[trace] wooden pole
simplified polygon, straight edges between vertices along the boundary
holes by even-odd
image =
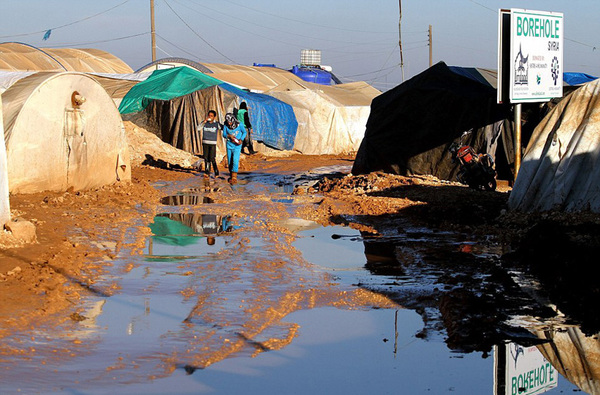
[[[154,0],[150,0],[151,21],[151,35],[152,55],[152,62],[156,61],[156,45],[155,28],[154,7]]]
[[[517,103],[514,107],[514,112],[515,134],[515,151],[514,174],[514,180],[515,182],[520,168],[521,162],[521,104]]]
[[[432,65],[432,25],[429,25],[429,67],[433,66]]]
[[[401,33],[401,29],[402,11],[401,0],[399,0],[399,40],[400,58],[400,62],[402,77],[402,81],[404,81],[404,70],[403,57],[402,44]]]

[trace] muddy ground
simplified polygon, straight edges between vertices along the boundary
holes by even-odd
[[[294,194],[307,196],[306,203],[298,215],[325,224],[344,224],[360,230],[368,238],[384,240],[406,234],[405,229],[419,224],[438,231],[460,232],[470,235],[474,241],[491,243],[502,247],[503,259],[498,259],[495,265],[481,266],[481,261],[464,246],[438,255],[433,250],[419,257],[404,255],[397,245],[392,263],[374,261],[372,271],[403,271],[401,264],[437,265],[447,274],[439,279],[441,286],[428,294],[417,297],[394,290],[373,289],[419,311],[433,304],[442,311],[449,335],[448,343],[450,348],[487,351],[497,337],[505,337],[511,328],[498,332],[498,325],[512,312],[508,305],[522,310],[518,297],[504,298],[514,284],[499,268],[515,265],[537,273],[555,292],[553,301],[569,314],[569,318],[593,334],[600,329],[593,302],[598,300],[598,288],[591,276],[582,275],[592,263],[600,245],[599,218],[594,215],[570,215],[550,213],[529,216],[505,211],[510,188],[504,186],[495,192],[474,191],[458,184],[421,176],[407,177],[375,173],[355,177],[340,173],[315,178],[295,189]],[[201,175],[189,166],[169,163],[167,159],[140,157],[132,171],[132,183],[109,186],[90,191],[52,192],[11,196],[10,202],[13,216],[35,224],[37,242],[24,244],[5,231],[0,238],[0,338],[10,335],[13,330],[42,325],[57,325],[66,320],[78,320],[78,301],[81,296],[91,293],[110,295],[118,291],[117,286],[98,288],[93,285],[123,248],[136,250],[142,248],[161,197],[151,183],[195,177],[201,183]],[[240,173],[298,174],[324,166],[351,166],[352,156],[308,156],[296,155],[269,157],[259,154],[243,158]],[[125,240],[125,228],[138,227],[139,240]],[[553,314],[540,306],[527,306],[537,316]],[[485,272],[485,281],[470,282],[464,278]],[[469,328],[457,327],[465,315],[474,319]],[[580,292],[564,292],[564,287],[576,287]],[[507,309],[497,309],[500,302]]]

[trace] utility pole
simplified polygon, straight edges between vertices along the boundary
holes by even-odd
[[[154,7],[154,0],[150,0],[151,21],[151,35],[152,55],[152,62],[156,61],[156,45],[155,28]]]
[[[403,54],[402,48],[401,29],[402,12],[401,7],[401,0],[399,0],[399,39],[400,59],[400,63],[402,75],[402,81],[404,81],[404,73]]]
[[[433,66],[432,65],[432,25],[429,25],[429,43],[428,41],[429,49],[429,67]]]

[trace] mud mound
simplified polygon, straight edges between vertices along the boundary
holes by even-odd
[[[128,140],[132,167],[136,167],[141,165],[148,161],[150,156],[153,161],[167,163],[185,168],[189,168],[200,158],[185,151],[176,148],[169,144],[164,142],[154,134],[140,127],[129,121],[124,121],[125,132]]]

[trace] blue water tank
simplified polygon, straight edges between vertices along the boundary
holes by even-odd
[[[293,66],[291,72],[303,80],[309,82],[325,85],[331,85],[332,77],[330,73],[324,70],[318,68]]]

